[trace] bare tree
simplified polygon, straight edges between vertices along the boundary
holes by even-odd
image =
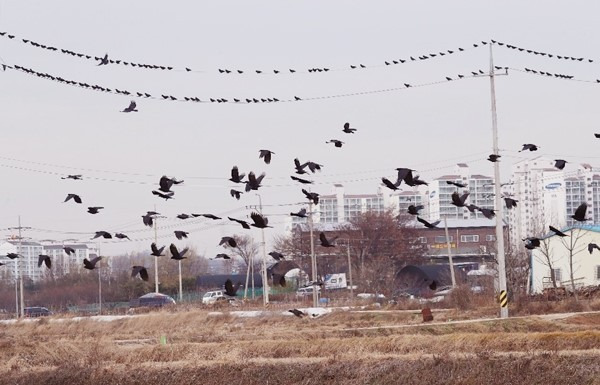
[[[582,244],[578,241],[585,235],[580,227],[575,227],[570,230],[568,237],[560,237],[561,242],[568,252],[569,271],[569,275],[571,286],[572,291],[576,301],[578,300],[578,298],[575,283],[574,272],[575,274],[574,257],[575,255],[585,250],[587,246]]]

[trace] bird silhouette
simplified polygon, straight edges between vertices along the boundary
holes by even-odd
[[[398,186],[400,185],[401,181],[397,181],[396,183],[391,182],[390,180],[384,177],[381,178],[381,179],[384,185],[385,186],[394,191],[398,190]]]
[[[175,178],[171,178],[164,175],[160,178],[159,183],[159,191],[166,193],[172,192],[170,191],[174,184],[175,186],[184,182],[183,180],[178,180]]]
[[[290,213],[291,216],[294,216],[302,218],[306,218],[307,216],[307,210],[304,208],[303,208],[296,213]]]
[[[327,143],[332,143],[336,146],[335,147],[341,148],[344,143],[344,142],[334,139],[332,139],[326,142]]]
[[[96,66],[106,65],[109,64],[108,54],[107,55],[106,53],[104,57],[99,59],[100,63]]]
[[[567,161],[561,159],[557,159],[556,158],[554,167],[560,170],[563,170],[566,165]]]
[[[88,207],[88,208],[87,212],[91,214],[95,214],[99,213],[99,210],[104,209],[104,207]]]
[[[92,239],[96,239],[97,238],[102,237],[105,239],[112,239],[112,235],[109,233],[105,231],[97,231],[96,230],[95,235]]]
[[[423,205],[409,205],[408,208],[408,213],[411,215],[415,215],[415,216],[419,215],[419,211],[425,208],[424,207]]]
[[[519,201],[509,197],[506,197],[504,198],[505,204],[507,209],[511,209],[512,208],[517,207],[517,202]]]
[[[212,214],[200,214],[200,216],[206,217],[206,218],[214,220],[219,220],[223,218],[216,216]],[[195,214],[194,216],[196,216]]]
[[[241,191],[240,191],[232,189],[230,191],[229,189],[229,194],[234,198],[238,200],[240,200],[241,195],[245,192]]]
[[[593,253],[594,249],[600,250],[600,247],[595,243],[589,243],[588,246],[588,250],[589,254],[591,254]]]
[[[469,195],[469,193],[467,192],[461,195],[460,195],[455,190],[451,196],[452,204],[458,207],[465,207],[465,202]]]
[[[269,255],[277,261],[280,261],[285,259],[284,255],[278,252],[274,251],[270,252],[267,254]]]
[[[556,235],[560,237],[566,237],[567,235],[554,227],[550,225],[548,229]]]
[[[233,167],[231,171],[231,177],[229,180],[235,183],[242,183],[242,181],[245,176],[245,174],[239,174],[239,171],[237,166],[233,166]]]
[[[73,248],[69,247],[65,246],[67,247],[63,247],[63,249],[67,255],[75,254],[75,250]]]
[[[346,122],[343,127],[343,128],[342,132],[351,134],[357,131],[357,129],[353,128],[350,127],[350,123]]]
[[[258,190],[261,186],[260,182],[261,183],[265,176],[265,173],[263,173],[258,177],[255,176],[254,172],[250,172],[248,175],[248,180],[244,183],[246,184],[245,191],[248,192],[252,190]]]
[[[398,187],[401,183],[403,180],[407,185],[411,185],[414,186],[413,178],[413,174],[411,173],[415,170],[413,170],[406,168],[396,168],[396,169],[398,173],[397,182],[396,182]]]
[[[216,255],[214,259],[221,259],[228,260],[232,258],[228,255],[224,253],[220,253]]]
[[[126,239],[130,240],[130,238],[126,235],[122,233],[116,233],[115,236],[116,238],[121,239]]]
[[[130,106],[126,107],[124,110],[120,111],[126,113],[133,112],[138,112],[137,107],[136,109],[137,105],[136,102],[132,100],[129,105]]]
[[[313,174],[314,173],[317,171],[321,171],[321,168],[324,166],[322,165],[311,161],[307,161],[305,164]]]
[[[163,252],[166,246],[163,246],[159,248],[157,247],[156,243],[152,243],[151,246],[151,255],[157,257],[163,256],[162,252]]]
[[[10,252],[6,254],[6,257],[12,260],[20,257],[20,255],[16,253],[15,253]]]
[[[303,184],[311,184],[314,182],[304,179],[293,176],[290,176],[292,180],[298,181],[299,182]]]
[[[152,227],[153,225],[153,218],[152,216],[147,214],[142,216],[143,220],[143,224],[146,226]]]
[[[231,247],[237,247],[237,243],[235,239],[235,238],[228,236],[223,236],[220,241],[219,246],[223,245]]]
[[[250,225],[246,221],[233,218],[229,217],[228,218],[229,220],[235,222],[239,223],[245,229],[250,229]]]
[[[322,247],[323,247],[329,248],[337,246],[334,243],[338,236],[335,237],[330,240],[327,239],[326,235],[322,232],[320,232],[319,237],[320,242]]]
[[[72,199],[77,203],[80,204],[82,203],[81,197],[80,199],[79,195],[73,194],[68,194],[66,198],[63,203],[68,201]]]
[[[265,229],[263,228],[267,228],[272,226],[268,226],[268,218],[267,218],[260,214],[255,212],[252,212],[250,216],[254,223],[250,225],[257,228]]]
[[[89,270],[93,270],[96,268],[96,264],[102,259],[101,255],[90,260],[87,259],[87,258],[83,260],[84,268]]]
[[[297,175],[298,174],[304,174],[308,173],[303,169],[307,166],[307,163],[301,164],[298,158],[295,158],[294,161],[295,166]]]
[[[180,231],[177,230],[173,232],[178,240],[182,240],[183,238],[187,238],[187,237],[189,233],[190,232]]]
[[[487,208],[478,208],[478,209],[487,219],[491,219],[495,217],[495,210]]]
[[[166,200],[173,199],[174,192],[163,193],[159,191],[154,190],[153,189],[152,194],[157,196]]]
[[[440,220],[438,220],[434,222],[431,223],[417,216],[417,221],[421,223],[427,228],[428,228],[432,229],[437,227],[437,226],[440,222]]]
[[[52,263],[50,257],[47,255],[40,254],[38,257],[38,267],[41,267],[42,264],[45,264],[48,269],[50,269]]]
[[[463,188],[467,187],[467,185],[459,182],[453,181],[446,181],[446,184],[451,185],[453,185],[459,188]]]
[[[142,280],[144,281],[148,281],[149,279],[147,268],[143,266],[133,266],[132,268],[131,277],[133,278],[138,275],[139,275]]]
[[[487,159],[488,161],[493,162],[497,162],[498,160],[501,156],[502,155],[490,154]]]
[[[174,244],[172,244],[170,245],[171,259],[177,260],[181,260],[186,258],[188,258],[183,256],[188,252],[188,248],[186,248],[180,251],[177,248]]]
[[[541,243],[541,241],[539,238],[533,237],[529,237],[522,240],[525,241],[526,241],[525,248],[532,250],[538,247],[540,247]]]
[[[302,317],[307,316],[307,314],[297,309],[292,309],[287,311],[291,313],[294,315],[299,318],[304,318]]]
[[[272,155],[276,154],[275,153],[269,150],[259,150],[259,159],[261,159],[262,158],[266,164],[270,164],[272,156]]]
[[[530,152],[537,151],[539,147],[534,144],[523,144],[523,146],[521,150],[518,151],[520,152],[529,150]]]
[[[587,220],[586,218],[587,204],[585,203],[580,204],[573,215],[571,215],[571,218],[577,221],[583,222]]]
[[[237,291],[241,285],[242,284],[238,283],[234,286],[232,281],[230,280],[232,279],[227,279],[224,285],[225,290],[225,294],[231,297],[235,297],[237,292]]]
[[[316,206],[319,202],[319,194],[314,192],[308,192],[307,190],[303,189],[302,190],[302,191],[308,200],[312,201]]]
[[[82,175],[69,175],[66,177],[61,177],[61,179],[69,179],[78,180],[82,180]]]

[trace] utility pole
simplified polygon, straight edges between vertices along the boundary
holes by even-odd
[[[158,256],[155,256],[154,263],[155,272],[154,276],[155,286],[155,293],[159,293],[159,289],[158,270]],[[162,218],[166,218],[163,216],[155,215],[156,216],[153,216],[154,225],[153,223],[154,229],[154,234],[155,238],[154,242],[158,248],[157,223],[157,219]],[[154,210],[156,213],[156,205],[154,205]]]
[[[19,258],[15,258],[15,280],[18,280],[18,291],[17,288],[17,281],[15,281],[15,287],[16,291],[20,292],[20,296],[16,293],[17,312],[17,316],[24,317],[24,301],[23,278],[23,269],[22,264],[18,262]],[[12,230],[17,229],[18,231],[18,254],[20,258],[26,258],[23,252],[22,247],[22,230],[30,229],[30,227],[22,227],[21,224],[20,216],[18,216],[18,227],[12,227],[8,229]],[[27,266],[29,261],[25,261],[25,265]],[[29,259],[30,255],[27,255],[27,259]]]
[[[263,254],[262,269],[263,291],[263,304],[266,306],[269,302],[269,287],[267,273],[266,258],[267,260],[266,253],[266,245],[264,233],[264,229],[261,229],[262,243],[262,250]],[[263,216],[261,195],[257,193],[259,200],[259,214]]]
[[[98,314],[101,315],[102,309],[102,287],[101,272],[101,268],[98,268],[98,272],[99,290],[99,309]]]
[[[181,302],[183,297],[182,294],[182,278],[181,265],[182,261],[180,259],[178,262],[179,286],[179,301]]]
[[[501,195],[500,170],[498,162],[494,162],[495,194],[496,222],[496,234],[499,286],[500,291],[507,291],[506,275],[503,224],[503,215]],[[499,155],[497,124],[496,100],[495,91],[495,70],[493,62],[493,43],[490,42],[490,72],[491,104],[492,120],[493,142],[493,154]],[[508,318],[508,307],[501,307],[500,318]]]
[[[452,288],[456,287],[456,281],[453,263],[451,248],[451,244],[450,243],[448,230],[447,219],[448,218],[444,217],[445,232],[448,254],[450,271],[451,275]],[[458,238],[457,241],[458,243]]]
[[[354,299],[353,290],[352,269],[351,263],[350,246],[350,241],[351,240],[347,239],[347,253],[348,263],[349,277],[350,289],[351,297],[351,301],[355,300]]]
[[[318,303],[317,280],[317,266],[315,252],[314,248],[313,227],[313,215],[312,206],[313,202],[309,200],[309,222],[308,220],[310,237],[311,255],[312,276],[313,288],[313,307],[318,307]]]

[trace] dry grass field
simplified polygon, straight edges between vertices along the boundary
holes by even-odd
[[[338,311],[312,319],[281,315],[281,311],[258,317],[243,318],[226,314],[211,314],[206,310],[191,309],[177,312],[162,311],[110,322],[43,319],[0,326],[0,384],[256,384],[590,384],[600,384],[600,314],[581,314],[557,320],[544,320],[536,316],[479,323],[424,325],[420,314],[403,311],[377,312],[358,312]],[[435,322],[469,318],[477,315],[452,310],[434,313]],[[357,328],[399,325],[419,325],[414,327]],[[160,344],[161,335],[166,337],[166,344]]]

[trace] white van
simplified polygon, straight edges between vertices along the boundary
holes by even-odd
[[[224,301],[226,300],[226,296],[224,295],[224,291],[220,290],[216,290],[218,291],[211,291],[207,292],[203,295],[202,302],[204,304],[213,304],[217,302],[218,301]]]

